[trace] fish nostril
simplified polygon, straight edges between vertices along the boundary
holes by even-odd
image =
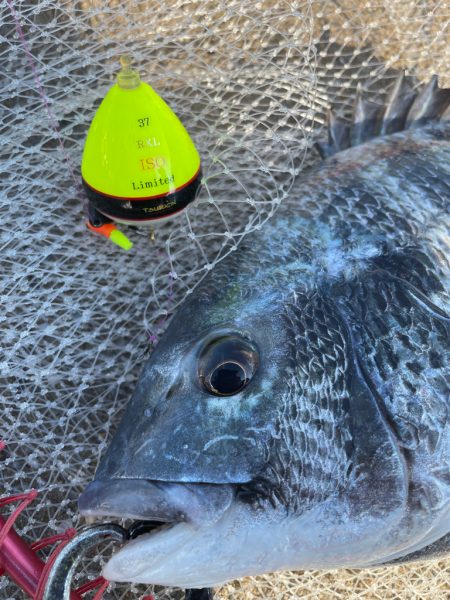
[[[145,408],[143,412],[144,417],[154,419],[158,417],[162,413],[166,410],[165,402],[170,400],[175,394],[178,390],[180,386],[179,383],[175,383],[168,389],[166,393],[162,392],[161,396],[159,398],[158,402],[150,407]]]
[[[166,400],[170,400],[173,397],[177,390],[179,386],[176,384],[175,384],[171,386],[167,392],[165,398]]]

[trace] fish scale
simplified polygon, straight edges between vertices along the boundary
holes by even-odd
[[[273,493],[268,495],[268,501],[273,505],[281,505],[289,511],[306,510],[310,502],[324,500],[328,495],[345,486],[349,469],[345,445],[351,438],[350,432],[345,430],[346,418],[343,399],[345,384],[343,374],[345,370],[345,343],[343,339],[337,344],[338,322],[330,309],[318,296],[310,298],[306,294],[297,296],[296,300],[303,308],[298,311],[298,304],[285,303],[285,316],[290,322],[291,342],[289,346],[294,353],[284,356],[291,366],[292,375],[288,387],[290,393],[280,405],[276,432],[283,437],[285,444],[281,445],[274,442],[267,463],[266,486]],[[301,342],[296,334],[309,333],[311,325],[323,329],[315,344],[309,342],[307,337]],[[325,346],[329,352],[335,351],[332,368],[324,369],[324,363],[330,362],[330,354],[324,354]],[[309,363],[309,368],[302,372],[298,370],[298,365]],[[331,379],[324,381],[322,376],[325,371],[329,372]],[[296,418],[291,420],[290,414],[294,405]],[[333,368],[341,363],[343,369]],[[293,463],[296,468],[294,472],[290,467]],[[316,453],[320,445],[321,453]],[[258,496],[257,503],[262,502]],[[268,480],[272,485],[267,486]]]

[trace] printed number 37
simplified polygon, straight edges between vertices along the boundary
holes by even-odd
[[[150,119],[149,117],[145,117],[137,120],[138,122],[139,127],[141,127],[148,126],[149,124]]]

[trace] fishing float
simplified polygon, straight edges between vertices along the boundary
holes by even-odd
[[[107,238],[125,250],[130,250],[132,243],[125,234],[117,228],[117,224],[152,227],[157,223],[168,221],[183,211],[195,198],[201,182],[201,163],[199,154],[190,136],[177,116],[151,86],[141,80],[138,72],[132,68],[130,56],[122,56],[120,60],[121,68],[114,83],[101,103],[90,126],[84,146],[81,168],[83,186],[88,199],[88,216],[87,225],[90,230]]]

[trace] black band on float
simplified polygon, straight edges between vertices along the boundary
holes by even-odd
[[[128,221],[149,221],[174,214],[185,208],[188,204],[194,200],[197,191],[200,185],[202,174],[200,169],[194,178],[188,185],[166,195],[152,198],[123,198],[106,195],[90,187],[88,183],[82,180],[83,186],[90,202],[94,208],[103,214],[114,219],[118,219]]]

